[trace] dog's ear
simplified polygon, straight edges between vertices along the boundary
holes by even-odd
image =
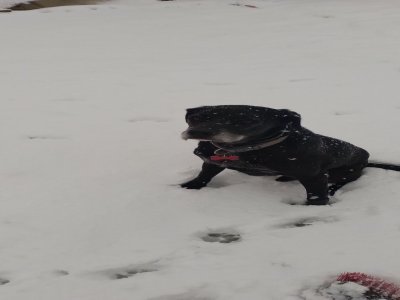
[[[287,123],[291,123],[296,126],[300,126],[301,124],[301,115],[297,113],[287,109],[280,109],[279,111],[281,112],[281,116]]]

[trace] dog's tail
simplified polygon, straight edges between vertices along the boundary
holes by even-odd
[[[374,162],[372,163],[368,163],[367,166],[368,167],[378,168],[387,170],[398,171],[400,172],[400,165],[387,164],[385,163]]]

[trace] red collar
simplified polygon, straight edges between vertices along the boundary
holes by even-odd
[[[213,155],[209,158],[213,161],[237,161],[239,160],[239,156],[230,154],[229,152],[222,149],[218,149],[213,153],[216,155]]]
[[[213,161],[237,161],[239,160],[239,156],[235,155],[214,155],[209,158]]]

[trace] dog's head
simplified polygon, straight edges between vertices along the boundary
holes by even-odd
[[[278,110],[264,107],[241,105],[219,105],[217,106],[205,106],[188,109],[185,117],[186,121],[189,126],[187,130],[182,133],[182,138],[186,140],[191,139],[201,140],[228,144],[245,143],[254,139],[276,135],[280,131],[285,130],[290,123],[294,127],[300,127],[301,115],[286,109]]]

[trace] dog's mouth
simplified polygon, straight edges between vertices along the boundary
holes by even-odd
[[[222,132],[218,134],[217,134],[212,138],[212,142],[221,143],[232,144],[239,143],[246,139],[247,137],[243,135],[230,133],[228,132]]]
[[[188,129],[183,132],[182,131],[181,137],[182,139],[187,140],[192,139],[202,141],[211,141],[212,139],[208,133],[200,131],[197,131],[190,128],[188,128]]]
[[[258,135],[250,136],[235,134],[227,132],[221,132],[211,135],[209,133],[193,130],[190,126],[187,130],[182,133],[182,138],[186,140],[191,139],[200,141],[204,141],[212,143],[216,148],[222,149],[229,152],[244,152],[258,150],[262,149],[266,147],[272,146],[282,142],[289,136],[289,131],[287,128],[278,130],[274,130],[266,135],[266,133]]]
[[[207,141],[219,143],[223,143],[232,144],[243,141],[246,137],[243,135],[235,134],[227,132],[220,132],[216,134],[212,134],[202,131],[195,130],[189,127],[186,131],[182,132],[181,137],[185,140],[192,139],[202,141]]]

